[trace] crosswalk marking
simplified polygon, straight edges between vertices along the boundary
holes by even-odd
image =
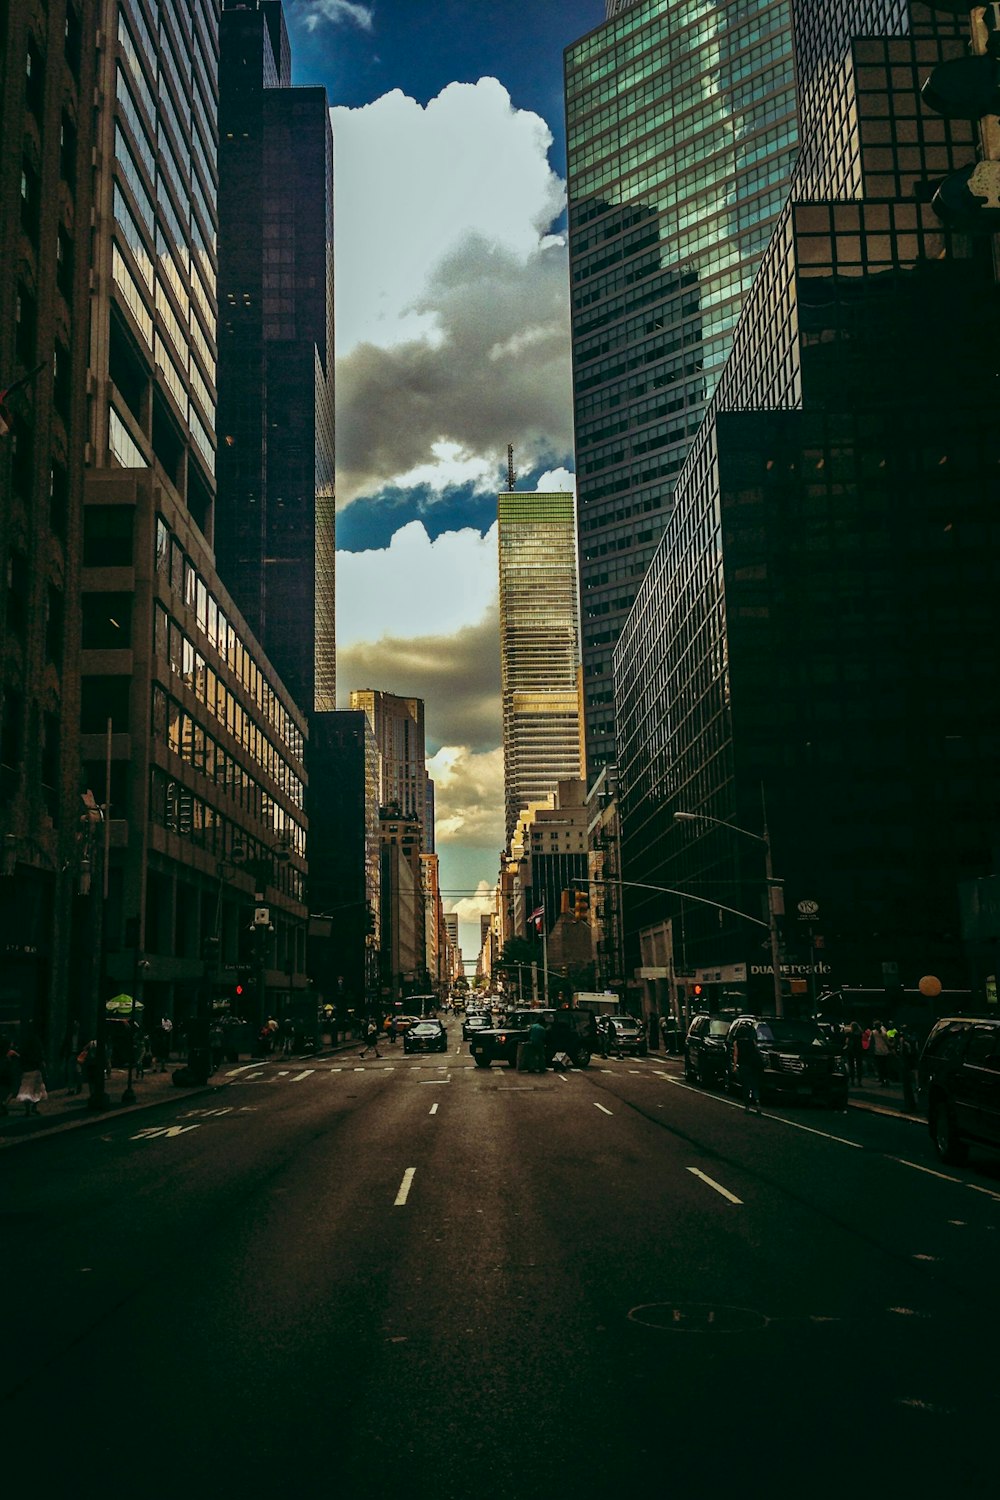
[[[311,1076],[316,1070],[311,1068],[303,1071],[289,1080],[294,1083],[301,1081],[307,1077]]]

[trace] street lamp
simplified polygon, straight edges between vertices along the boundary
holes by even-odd
[[[765,815],[762,834],[758,834],[727,821],[707,815],[678,810],[673,815],[675,822],[702,822],[726,828],[763,845],[765,857],[765,878],[767,889],[769,943],[773,978],[775,1013],[777,1017],[782,1017],[784,1012],[781,979],[779,939],[777,924],[777,896],[780,883],[774,879],[770,839]]]

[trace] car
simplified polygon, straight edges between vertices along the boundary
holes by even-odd
[[[688,1081],[696,1081],[703,1086],[718,1085],[726,1081],[726,1039],[733,1020],[732,1016],[713,1016],[703,1013],[692,1018],[684,1044],[684,1073]]]
[[[926,1100],[928,1128],[938,1156],[944,1163],[959,1164],[967,1158],[969,1142],[1000,1149],[1000,1018],[958,1018],[942,1018],[932,1027],[919,1058],[918,1075],[921,1097]]]
[[[603,1018],[603,1025],[598,1021],[598,1027],[603,1033],[609,1029],[614,1034],[610,1039],[611,1048],[620,1053],[642,1056],[648,1055],[648,1043],[643,1023],[628,1015],[617,1015]]]
[[[467,1041],[471,1039],[475,1032],[489,1028],[492,1024],[492,1018],[480,1012],[471,1012],[466,1015],[462,1025],[462,1039]]]
[[[417,1021],[403,1036],[403,1053],[430,1052],[446,1052],[448,1044],[447,1034],[441,1022],[435,1019]]]
[[[510,1067],[516,1066],[518,1045],[528,1040],[532,1024],[542,1024],[546,1034],[545,1059],[548,1066],[557,1053],[566,1053],[573,1067],[587,1068],[599,1041],[594,1015],[586,1010],[563,1007],[557,1009],[513,1008],[499,1027],[478,1028],[471,1040],[470,1050],[477,1068],[489,1068],[494,1060],[506,1062]]]
[[[740,1087],[735,1053],[742,1037],[754,1036],[762,1062],[761,1096],[764,1101],[776,1098],[813,1100],[841,1110],[848,1107],[848,1080],[844,1053],[813,1020],[742,1015],[733,1020],[727,1032],[725,1044],[726,1068],[725,1079],[726,1087],[736,1092]]]
[[[420,1018],[412,1015],[388,1015],[383,1022],[383,1030],[389,1034],[394,1021],[397,1036],[403,1035],[418,1022]]]

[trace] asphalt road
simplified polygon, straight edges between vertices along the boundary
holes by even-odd
[[[676,1068],[655,1059],[601,1061],[570,1075],[475,1070],[453,1022],[448,1056],[408,1057],[387,1045],[380,1060],[348,1057],[245,1067],[211,1093],[30,1143],[0,1157],[5,1476],[61,1495],[320,1496],[465,1500],[469,1497],[605,1496],[624,1487],[660,1494],[811,1496],[993,1493],[1000,1168],[985,1157],[962,1169],[939,1168],[923,1129],[884,1116],[782,1108],[747,1118],[734,1102],[684,1084]]]

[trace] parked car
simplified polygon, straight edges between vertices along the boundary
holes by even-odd
[[[966,1158],[970,1142],[1000,1148],[1000,1018],[947,1018],[939,1020],[929,1033],[919,1060],[918,1074],[921,1097],[926,1100],[928,1127],[939,1158],[946,1163],[960,1163]]]
[[[695,1080],[703,1086],[717,1085],[726,1081],[726,1040],[732,1021],[732,1016],[717,1017],[704,1013],[695,1016],[690,1023],[684,1046],[684,1073],[689,1082]]]
[[[762,1060],[761,1095],[764,1101],[776,1098],[809,1099],[840,1109],[847,1109],[848,1085],[845,1057],[818,1025],[811,1020],[745,1016],[736,1017],[728,1029],[725,1046],[727,1087],[735,1090],[740,1088],[735,1054],[740,1039],[753,1034]]]
[[[446,1052],[448,1044],[447,1034],[441,1022],[436,1019],[417,1021],[403,1036],[403,1053],[428,1052]]]

